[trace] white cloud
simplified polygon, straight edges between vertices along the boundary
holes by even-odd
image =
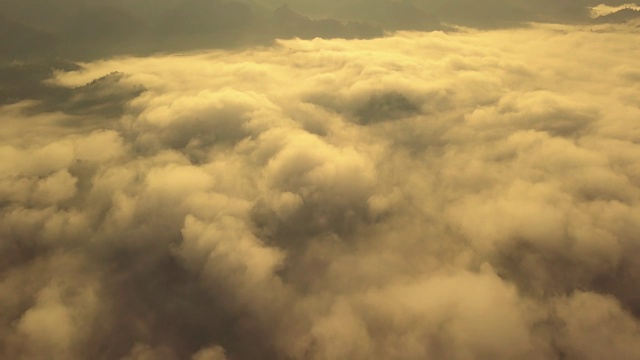
[[[375,40],[287,40],[270,47],[141,58],[118,58],[84,64],[83,70],[57,74],[54,83],[75,87],[117,70],[127,74],[118,81],[147,90],[126,104],[123,115],[112,119],[90,114],[36,113],[37,105],[29,102],[0,108],[11,134],[0,136],[0,238],[0,265],[6,274],[0,282],[0,303],[11,310],[0,316],[0,333],[7,358],[37,358],[51,349],[53,358],[192,359],[310,358],[315,359],[425,358],[456,359],[579,359],[600,354],[614,344],[618,359],[638,355],[639,265],[640,184],[637,80],[639,49],[631,46],[639,30],[629,25],[581,27],[536,24],[524,29],[449,33],[399,33]],[[49,333],[56,323],[61,331]]]
[[[596,6],[589,8],[591,17],[596,18],[604,16],[615,13],[621,10],[626,9],[640,10],[640,6],[635,3],[630,3],[617,6],[612,6],[604,4],[600,4]]]

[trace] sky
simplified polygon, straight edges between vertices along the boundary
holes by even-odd
[[[640,61],[640,14],[635,4],[590,2],[458,1],[289,1],[156,1],[14,1],[0,0],[0,309],[0,358],[23,360],[251,360],[486,359],[559,360],[640,359]]]

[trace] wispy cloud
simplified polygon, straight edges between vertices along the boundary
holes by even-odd
[[[613,6],[602,4],[595,6],[590,8],[590,14],[592,18],[596,18],[612,14],[624,9],[631,9],[635,10],[640,11],[640,7],[635,3],[631,3],[618,6]]]

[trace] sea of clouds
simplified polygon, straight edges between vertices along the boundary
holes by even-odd
[[[414,359],[631,360],[640,358],[640,59],[638,24],[587,26],[538,25],[508,30],[417,33],[405,31],[374,40],[285,40],[272,47],[110,59],[82,64],[82,70],[57,73],[49,84],[68,88],[67,95],[44,101],[24,101],[0,107],[0,357],[8,359],[238,360],[249,359]]]

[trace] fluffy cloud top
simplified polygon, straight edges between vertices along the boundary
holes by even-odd
[[[400,33],[374,40],[287,40],[270,47],[136,58],[127,57],[82,64],[82,69],[57,73],[49,84],[68,88],[64,96],[0,106],[3,128],[0,139],[0,357],[14,359],[197,359],[559,359],[640,359],[640,165],[640,107],[638,27],[632,24],[580,27],[539,25],[510,31]]]

